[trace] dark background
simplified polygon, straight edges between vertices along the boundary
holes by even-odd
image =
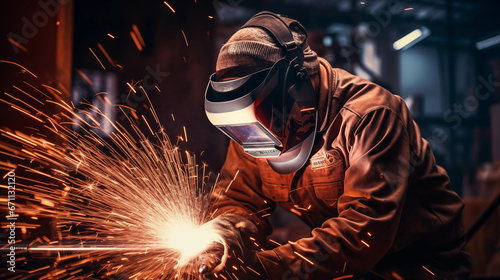
[[[209,75],[213,72],[219,48],[245,21],[258,11],[267,10],[288,15],[299,20],[309,32],[309,44],[319,55],[328,59],[334,67],[339,67],[378,83],[406,100],[424,136],[431,144],[438,163],[446,168],[452,180],[453,187],[467,202],[464,219],[474,221],[500,187],[500,106],[500,45],[478,50],[476,42],[500,35],[499,1],[475,0],[368,0],[362,1],[340,0],[273,0],[269,1],[219,0],[168,0],[175,13],[161,1],[131,1],[63,0],[59,2],[47,1],[8,1],[0,13],[0,59],[19,63],[38,75],[38,82],[60,89],[64,100],[77,102],[82,98],[92,99],[96,92],[107,91],[113,103],[125,104],[141,112],[147,112],[145,95],[133,93],[127,83],[141,85],[146,89],[165,129],[174,143],[197,154],[200,162],[207,163],[210,170],[217,172],[223,163],[228,139],[207,121],[203,107],[203,95]],[[0,63],[0,91],[19,94],[11,85],[28,78],[19,74],[19,67],[6,63]],[[411,31],[426,26],[432,34],[407,50],[395,51],[391,44]],[[1,127],[23,128],[26,119],[13,116],[3,102],[0,106]],[[483,273],[499,239],[493,238],[489,245],[477,242],[484,259],[477,261],[475,272]],[[139,47],[133,40],[134,24],[143,40]],[[496,221],[488,231],[498,237],[499,227]],[[117,112],[109,109],[109,118],[120,120]],[[14,38],[21,46],[14,46],[8,37]],[[86,82],[84,76],[92,80],[92,87]],[[93,50],[103,65],[92,55]],[[184,134],[185,126],[188,140]]]

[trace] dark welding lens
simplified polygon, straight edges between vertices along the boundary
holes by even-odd
[[[258,123],[251,124],[240,125],[224,126],[218,127],[221,129],[242,145],[253,144],[277,144],[270,134]]]

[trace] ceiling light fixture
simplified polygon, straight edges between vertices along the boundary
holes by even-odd
[[[423,26],[422,28],[416,29],[393,43],[393,48],[398,51],[407,49],[421,41],[425,38],[429,36],[430,36],[431,32],[430,31],[427,27]]]
[[[500,35],[496,35],[487,39],[476,42],[476,48],[479,50],[481,50],[496,46],[499,44],[500,44]]]

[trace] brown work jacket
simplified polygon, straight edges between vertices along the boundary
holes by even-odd
[[[218,200],[215,207],[218,213],[237,213],[253,221],[263,235],[270,234],[268,216],[276,204],[296,214],[312,228],[311,236],[257,254],[270,279],[344,279],[350,275],[363,279],[460,279],[467,276],[469,265],[469,255],[463,251],[464,235],[461,214],[464,204],[460,198],[452,189],[446,171],[436,163],[428,142],[422,136],[403,100],[377,85],[340,69],[332,69],[326,60],[320,58],[319,121],[315,146],[309,161],[300,171],[285,175],[275,173],[264,159],[257,159],[245,154],[239,145],[231,141],[220,175],[220,182],[213,193]]]

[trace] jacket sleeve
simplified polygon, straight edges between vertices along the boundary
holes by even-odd
[[[267,217],[271,213],[275,206],[274,202],[267,200],[262,193],[261,186],[262,184],[256,159],[244,153],[241,147],[233,141],[230,141],[225,161],[220,173],[219,181],[212,192],[211,197],[213,204],[214,217],[226,213],[231,213],[240,215],[252,221],[258,227],[259,236],[256,237],[259,242],[264,242],[265,237],[271,233],[271,227]]]
[[[378,108],[359,118],[349,140],[348,148],[348,165],[344,181],[344,192],[338,200],[338,216],[325,221],[321,227],[312,230],[311,236],[279,247],[273,250],[258,253],[258,257],[268,273],[269,279],[330,279],[344,275],[361,275],[369,271],[389,250],[395,238],[408,185],[410,153],[411,149],[407,130],[396,113],[387,108]]]

